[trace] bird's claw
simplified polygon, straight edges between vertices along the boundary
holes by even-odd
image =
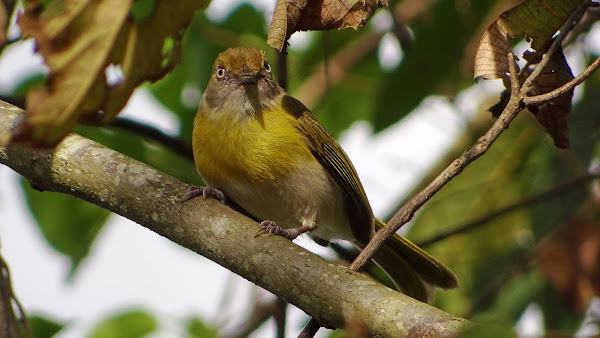
[[[188,190],[185,195],[181,198],[181,202],[184,202],[188,200],[196,197],[201,196],[205,199],[209,197],[219,200],[222,204],[227,204],[227,198],[225,194],[220,190],[216,188],[209,186],[190,186]]]
[[[267,220],[260,223],[260,227],[258,229],[256,233],[255,238],[264,234],[281,236],[290,240],[295,239],[299,234],[297,229],[283,229],[277,225],[274,221]]]

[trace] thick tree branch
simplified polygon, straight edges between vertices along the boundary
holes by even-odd
[[[373,335],[393,337],[410,336],[437,337],[455,335],[469,323],[464,319],[458,318],[385,287],[363,275],[327,261],[280,237],[274,236],[254,237],[257,226],[255,222],[212,199],[205,200],[198,198],[182,203],[178,201],[187,189],[186,185],[156,170],[79,135],[71,134],[54,149],[32,149],[20,144],[5,145],[11,134],[11,128],[23,114],[23,110],[0,101],[0,161],[25,177],[37,189],[64,193],[83,199],[126,217],[159,234],[208,258],[270,291],[298,307],[327,327],[343,327],[345,322],[353,318],[360,318]]]

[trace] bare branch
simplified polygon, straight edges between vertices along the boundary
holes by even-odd
[[[588,7],[593,4],[590,0],[579,5],[559,30],[561,32],[556,37],[549,49],[544,55],[542,60],[524,82],[520,90],[525,94],[531,90],[533,83],[537,77],[542,71],[551,58],[552,54],[561,48],[562,42],[584,14]]]
[[[197,198],[180,204],[179,199],[187,190],[188,186],[163,173],[76,134],[69,135],[54,149],[32,149],[20,144],[5,144],[11,137],[11,128],[23,115],[23,110],[0,101],[0,161],[22,175],[39,189],[64,193],[83,199],[126,217],[155,232],[214,261],[237,274],[259,285],[298,307],[327,327],[342,327],[348,318],[359,317],[372,335],[397,337],[408,336],[455,336],[468,325],[468,321],[456,317],[390,289],[362,275],[319,257],[281,237],[273,236],[254,237],[257,223],[214,200]]]
[[[168,149],[177,154],[192,161],[193,161],[193,153],[191,144],[177,137],[173,137],[154,127],[131,119],[121,117],[117,117],[108,124],[108,126],[133,132],[141,135],[151,140],[153,140],[161,144]]]
[[[319,323],[315,318],[311,318],[311,319],[306,325],[298,336],[298,338],[311,338],[315,336],[320,327]]]
[[[560,87],[552,91],[547,93],[534,96],[528,96],[523,99],[524,104],[528,106],[533,105],[537,105],[549,101],[558,97],[559,96],[568,92],[576,86],[580,84],[600,66],[600,56],[583,72],[578,76]]]
[[[286,322],[287,314],[286,312],[288,303],[283,299],[278,297],[276,301],[276,305],[273,312],[273,318],[276,324],[276,328],[277,332],[276,337],[279,338],[285,338],[286,334]]]
[[[370,259],[374,253],[388,237],[393,235],[402,225],[410,221],[418,209],[453,178],[460,174],[465,167],[472,162],[485,153],[502,132],[507,128],[509,124],[523,108],[520,103],[521,97],[518,91],[511,93],[510,100],[503,112],[488,131],[471,147],[466,150],[463,154],[456,159],[420,192],[402,207],[390,221],[387,226],[380,230],[376,234],[351,265],[350,269],[357,271],[363,267]]]
[[[592,2],[586,2],[579,6],[561,28],[560,32],[539,65],[525,81],[519,90],[511,90],[510,99],[504,110],[489,130],[471,147],[456,159],[420,192],[402,207],[384,228],[377,232],[368,244],[350,266],[351,270],[358,271],[370,260],[376,250],[403,225],[412,219],[416,211],[446,184],[452,179],[462,172],[465,167],[485,153],[491,145],[508,126],[509,124],[524,107],[523,100],[525,96],[529,91],[534,80],[546,65],[552,53],[559,49],[560,45],[565,37],[585,12]],[[511,78],[516,78],[514,67],[511,71]],[[515,66],[514,62],[508,62],[511,67]],[[507,57],[512,60],[512,52]],[[514,79],[511,86],[516,86]]]
[[[519,91],[519,84],[518,73],[516,67],[514,55],[513,53],[509,53],[508,56],[508,62],[510,74],[510,76],[511,92],[515,92],[515,93]]]
[[[265,302],[263,301],[256,301],[250,312],[248,312],[248,316],[244,322],[233,330],[231,334],[225,334],[221,333],[222,337],[229,338],[242,338],[247,337],[274,315],[281,299],[277,298],[272,301]]]
[[[33,334],[25,313],[21,304],[14,294],[8,266],[1,255],[0,258],[0,336],[10,338],[27,337],[32,338]]]
[[[541,202],[541,201],[559,196],[566,191],[598,177],[598,173],[591,174],[586,174],[555,186],[547,190],[527,197],[500,209],[492,212],[480,218],[473,220],[446,232],[438,234],[429,239],[416,243],[419,247],[424,247],[448,238],[453,235],[467,232],[480,227],[492,220],[507,213],[517,209]]]

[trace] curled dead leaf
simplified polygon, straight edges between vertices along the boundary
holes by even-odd
[[[351,27],[356,28],[364,26],[377,9],[388,4],[388,0],[325,0],[321,1],[295,0],[278,0],[276,4],[268,34],[267,44],[281,51],[289,38],[295,31],[310,30],[327,30],[336,28],[341,29]]]
[[[569,143],[567,123],[568,115],[570,111],[574,89],[540,105],[529,109],[553,140],[556,147],[564,149],[569,147]],[[575,78],[564,56],[562,49],[558,49],[552,56],[546,66],[532,84],[530,95],[538,95],[553,91]]]
[[[509,71],[507,55],[511,52],[508,42],[508,38],[505,32],[500,27],[496,21],[488,28],[482,37],[475,55],[475,68],[474,77],[489,80],[505,77]]]
[[[506,11],[487,29],[482,38],[477,49],[475,58],[474,73],[474,78],[495,79],[500,78],[508,72],[506,56],[510,50],[509,39],[526,36],[531,43],[531,47],[538,52],[545,53],[554,35],[577,7],[577,6],[587,0],[526,0],[518,5]]]
[[[209,1],[183,0],[174,4],[165,0],[159,0],[145,3],[150,7],[146,16],[141,17],[132,12],[133,1],[111,0],[98,1],[84,0],[68,0],[48,2],[37,0],[28,0],[25,4],[25,11],[18,21],[24,35],[35,39],[38,52],[42,54],[50,70],[46,86],[28,92],[26,107],[27,113],[19,128],[14,140],[42,146],[52,146],[59,142],[79,121],[100,119],[105,122],[113,118],[123,107],[136,86],[147,80],[154,81],[168,73],[178,61],[180,56],[181,38],[195,11],[205,7]],[[107,69],[112,67],[122,74],[116,82],[107,77]]]

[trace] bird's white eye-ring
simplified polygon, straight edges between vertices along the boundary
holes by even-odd
[[[216,77],[219,78],[223,78],[225,74],[225,69],[220,67],[219,67],[216,72]]]
[[[267,72],[271,72],[271,67],[268,63],[268,62],[265,61],[264,66],[264,67]]]

